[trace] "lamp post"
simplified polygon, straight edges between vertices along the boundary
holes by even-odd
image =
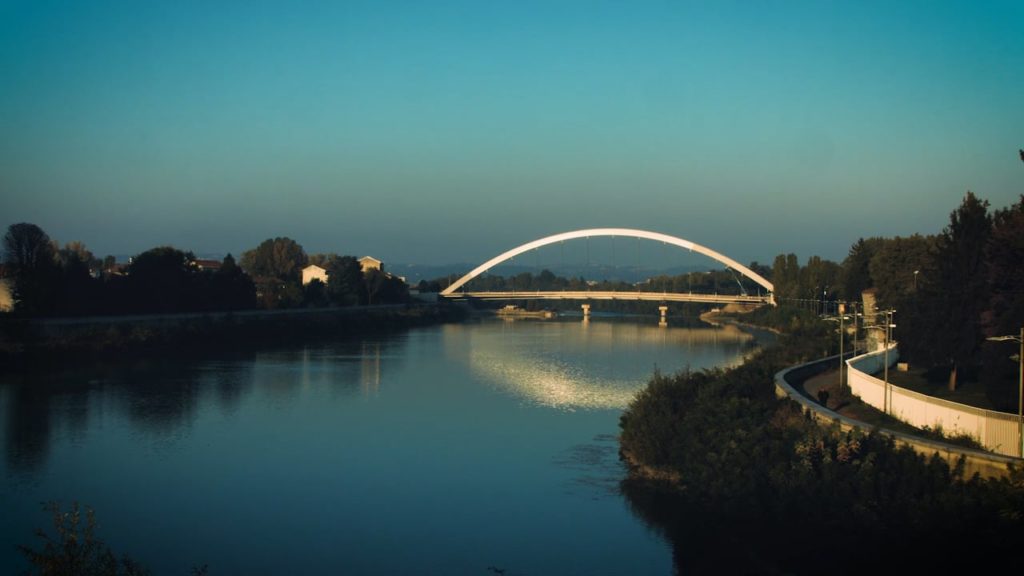
[[[886,316],[885,335],[885,342],[884,346],[885,354],[884,382],[885,388],[885,403],[886,407],[885,412],[889,413],[891,409],[891,401],[890,388],[888,382],[888,371],[889,365],[888,361],[889,351],[889,343],[891,339],[891,329],[896,326],[892,323],[892,316],[895,311],[891,310],[885,311]]]
[[[841,392],[844,386],[844,348],[845,326],[845,320],[847,317],[845,314],[845,303],[837,303],[838,317],[825,317],[826,320],[838,320],[840,324],[839,361],[839,385],[838,390]],[[852,317],[856,323],[856,314]],[[854,351],[856,350],[855,341],[854,343]]]
[[[843,368],[844,360],[843,348],[845,327],[844,328],[845,310],[845,304],[842,303],[838,304],[838,308],[840,323],[839,364],[839,385],[838,389],[840,393],[844,388],[844,372]]]
[[[1012,335],[988,337],[986,340],[991,341],[1015,341],[1020,343],[1020,351],[1017,359],[1019,366],[1018,414],[1018,455],[1024,458],[1024,327],[1022,327],[1019,336]]]
[[[884,342],[883,346],[884,350],[883,409],[884,413],[888,414],[890,409],[890,392],[888,380],[888,374],[889,364],[888,360],[889,354],[889,344],[891,337],[891,329],[897,327],[892,322],[892,317],[896,310],[890,310],[878,311],[876,308],[876,314],[880,312],[885,315],[886,321],[884,325],[873,325],[863,327],[866,329],[884,329]]]

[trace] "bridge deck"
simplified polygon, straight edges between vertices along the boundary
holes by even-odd
[[[772,303],[771,296],[757,296],[680,293],[629,291],[506,291],[502,292],[458,292],[440,295],[444,298],[473,298],[487,300],[519,300],[542,299],[573,300],[623,300],[646,301],[671,301],[680,302],[768,304]]]

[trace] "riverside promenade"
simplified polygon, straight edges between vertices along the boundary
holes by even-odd
[[[976,473],[983,478],[1005,478],[1009,476],[1012,467],[1024,464],[1022,459],[965,447],[899,431],[865,422],[860,419],[869,407],[847,403],[843,405],[832,400],[823,405],[818,399],[818,392],[823,389],[835,389],[838,382],[838,356],[832,356],[782,370],[775,375],[776,396],[788,397],[797,402],[821,424],[837,424],[843,432],[855,428],[868,432],[875,429],[894,438],[898,444],[909,446],[919,453],[927,457],[937,454],[951,466],[955,466],[960,458],[964,459],[964,476],[969,477]]]

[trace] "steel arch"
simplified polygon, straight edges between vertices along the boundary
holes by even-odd
[[[713,259],[741,273],[766,289],[770,295],[774,290],[773,284],[752,270],[732,259],[716,251],[690,241],[673,236],[644,230],[620,228],[593,228],[556,234],[532,241],[507,251],[487,261],[460,278],[440,293],[443,296],[449,296],[469,281],[491,268],[524,252],[558,242],[590,237],[617,236],[631,237],[667,243],[697,252]]]

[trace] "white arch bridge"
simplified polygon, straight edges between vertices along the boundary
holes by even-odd
[[[497,300],[538,299],[608,300],[634,300],[720,303],[774,304],[773,284],[749,268],[718,252],[684,239],[664,234],[642,230],[621,228],[596,228],[560,233],[529,242],[500,254],[475,268],[442,291],[439,295],[448,298],[472,298]],[[689,293],[633,291],[458,291],[468,282],[490,269],[523,253],[548,245],[569,240],[597,237],[616,237],[620,236],[657,241],[699,253],[717,261],[747,277],[765,289],[764,296]]]

